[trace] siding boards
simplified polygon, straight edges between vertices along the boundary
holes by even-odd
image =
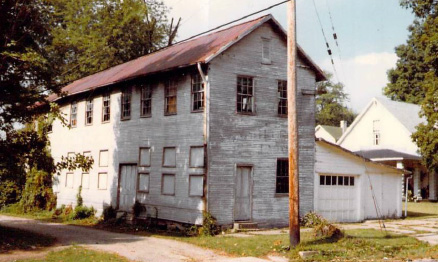
[[[252,220],[261,224],[278,225],[285,225],[288,221],[288,198],[275,196],[276,166],[277,158],[287,157],[287,119],[279,117],[277,113],[277,80],[287,80],[286,61],[286,43],[271,29],[270,25],[265,24],[243,39],[211,62],[209,74],[211,85],[211,90],[209,158],[209,195],[208,202],[209,210],[218,220],[219,224],[229,224],[233,222],[235,168],[236,164],[253,164],[253,187]],[[314,96],[303,96],[299,91],[299,129],[300,139],[299,143],[300,153],[300,201],[302,214],[313,209],[314,137]],[[236,79],[238,75],[244,75],[253,76],[255,80],[255,95],[256,115],[242,115],[236,114]],[[310,70],[300,67],[298,74],[298,89],[315,89],[315,76]],[[262,65],[262,37],[270,38],[272,46],[272,65]]]

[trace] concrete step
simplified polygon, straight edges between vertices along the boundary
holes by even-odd
[[[244,221],[240,222],[235,222],[233,227],[233,231],[235,232],[248,231],[254,231],[258,230],[258,224],[250,221]]]

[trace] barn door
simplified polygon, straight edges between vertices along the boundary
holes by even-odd
[[[242,167],[238,166],[236,170],[236,181],[235,200],[234,221],[243,221],[251,219],[251,188],[250,184],[252,167]]]
[[[136,192],[137,170],[137,165],[120,165],[119,184],[119,201],[118,205],[120,210],[130,212],[135,202],[136,196]]]

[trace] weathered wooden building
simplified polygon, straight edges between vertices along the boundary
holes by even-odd
[[[264,16],[254,20],[168,47],[164,49],[73,82],[62,90],[69,94],[63,98],[50,97],[57,102],[70,122],[71,128],[63,127],[60,122],[55,122],[50,137],[52,155],[57,159],[70,153],[84,153],[92,156],[96,163],[87,175],[80,172],[63,172],[54,185],[59,204],[75,204],[78,187],[82,184],[84,203],[100,210],[108,204],[129,212],[136,200],[145,205],[148,215],[179,222],[201,224],[203,210],[209,211],[223,226],[237,221],[252,221],[264,225],[285,225],[288,219],[287,102],[286,89],[287,61],[286,33],[272,16]],[[314,165],[315,157],[314,120],[315,104],[314,97],[316,82],[326,79],[322,72],[300,48],[298,54],[298,99],[300,187],[301,214],[314,209]]]

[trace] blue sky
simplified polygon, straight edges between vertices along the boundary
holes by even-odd
[[[387,82],[386,71],[394,66],[397,58],[393,50],[397,45],[405,43],[408,35],[407,27],[411,24],[414,18],[410,11],[400,7],[399,0],[314,0],[321,19],[325,33],[332,49],[339,80],[346,85],[345,90],[350,94],[350,101],[347,105],[351,107],[358,113],[374,96],[382,96],[381,91]],[[182,17],[182,22],[179,32],[179,39],[183,39],[206,30],[279,2],[281,0],[163,0],[172,9],[168,17]],[[320,26],[317,19],[313,0],[297,0],[297,22],[298,42],[320,67],[327,71],[333,71],[326,49]],[[286,3],[264,13],[272,13],[277,20],[284,26],[286,25]],[[332,30],[328,9],[330,9],[338,39],[342,59],[339,59],[339,53],[332,36]]]

